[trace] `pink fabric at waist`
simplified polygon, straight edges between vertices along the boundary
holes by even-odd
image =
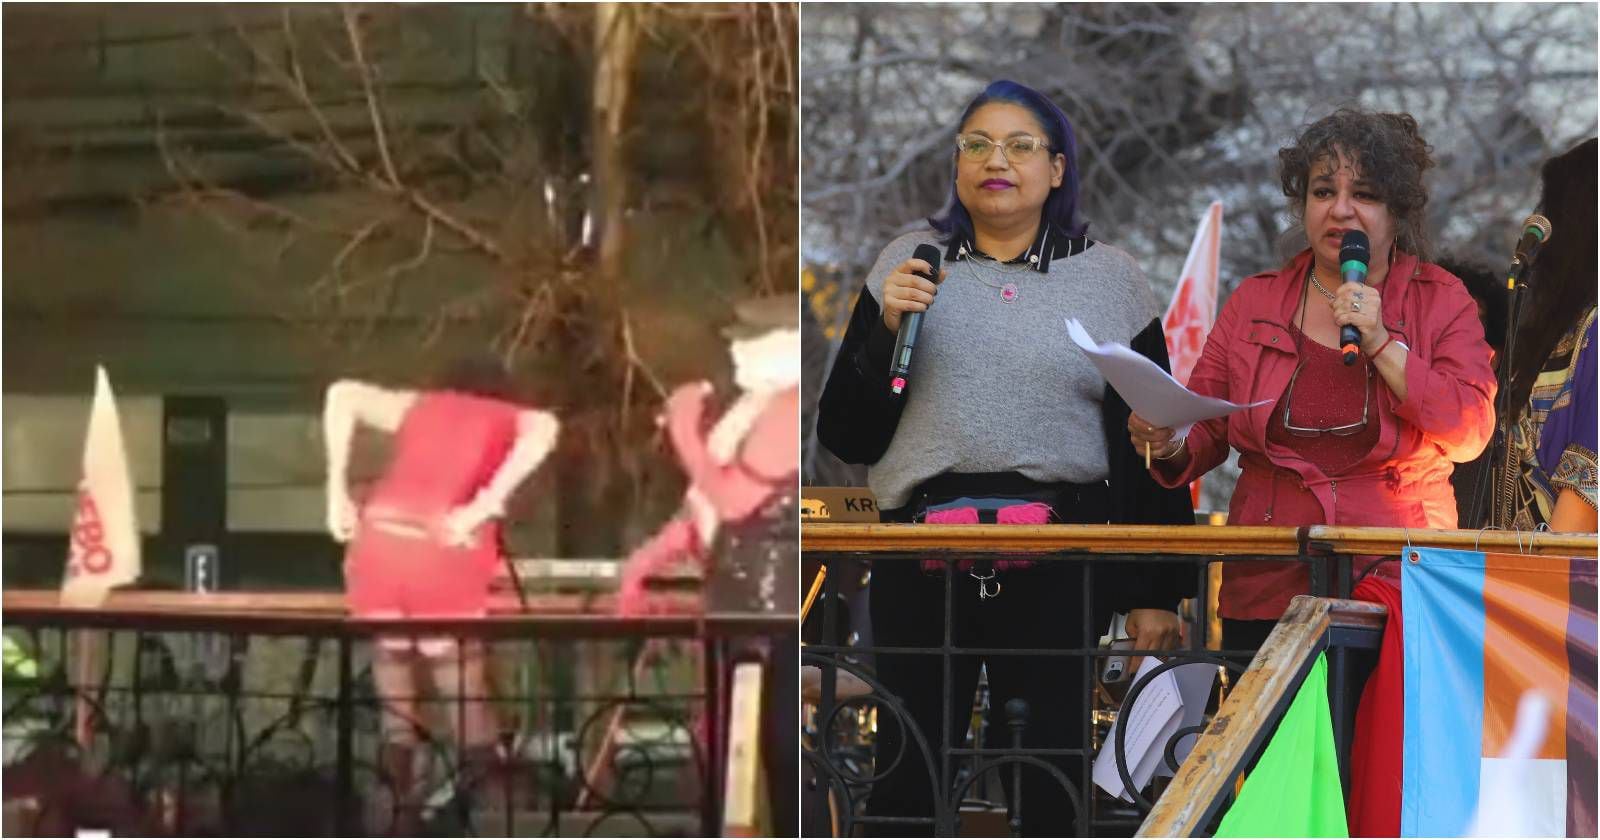
[[[1052,511],[1049,505],[1041,501],[999,508],[996,512],[996,525],[1042,525],[1048,523]],[[962,507],[930,512],[924,521],[928,524],[980,524],[979,510],[974,507]],[[1036,560],[997,558],[992,561],[995,571],[1032,568]],[[938,572],[943,570],[945,562],[938,560],[924,559],[921,565],[924,572]],[[970,571],[976,561],[968,558],[957,562],[957,568],[962,572]]]

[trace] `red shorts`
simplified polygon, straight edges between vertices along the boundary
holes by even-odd
[[[476,546],[463,548],[443,545],[430,538],[395,534],[363,523],[348,552],[345,566],[347,607],[354,618],[479,618],[487,613],[489,589],[499,560],[495,541],[482,534]]]

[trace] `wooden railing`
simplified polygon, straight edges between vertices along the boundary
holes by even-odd
[[[1296,555],[1300,548],[1295,527],[1272,527],[1049,525],[1034,526],[869,524],[806,524],[802,530],[802,550],[844,553],[1000,551],[1026,553],[1138,553]]]
[[[1561,534],[1546,532],[1510,532],[1498,530],[1435,530],[1392,528],[1329,526],[1314,526],[1306,529],[1306,537],[1313,547],[1337,553],[1395,555],[1408,545],[1423,545],[1434,548],[1563,557],[1595,557],[1597,552],[1595,535]]]
[[[1571,557],[1597,555],[1594,536],[1495,531],[1438,530],[1328,526],[1267,527],[1066,525],[1023,526],[867,524],[807,524],[802,529],[802,550],[836,553],[881,553],[890,552],[957,553],[977,550],[1043,554],[1068,552],[1095,554],[1153,553],[1195,555],[1295,556],[1307,550],[1333,554],[1395,555],[1412,543],[1442,548]]]

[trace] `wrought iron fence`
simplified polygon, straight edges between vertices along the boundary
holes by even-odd
[[[501,615],[475,621],[409,622],[404,634],[449,636],[461,644],[484,644],[493,675],[484,697],[446,686],[422,693],[409,782],[384,757],[397,740],[379,722],[383,706],[401,698],[381,696],[372,674],[374,636],[396,634],[394,623],[349,621],[335,613],[154,608],[87,612],[56,609],[53,593],[6,593],[5,630],[31,667],[8,669],[4,690],[6,829],[26,835],[99,827],[117,834],[320,836],[404,834],[521,836],[694,836],[718,833],[728,672],[736,660],[795,643],[793,616],[722,614],[634,619],[575,614]],[[490,704],[502,726],[491,754],[465,747],[460,737],[463,708],[477,700]]]

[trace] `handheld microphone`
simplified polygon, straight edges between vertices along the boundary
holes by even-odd
[[[904,314],[901,320],[891,362],[891,396],[900,397],[906,388],[912,354],[925,312],[919,311]],[[920,244],[914,251],[913,258],[928,262],[932,274],[916,274],[937,284],[940,270],[941,254],[937,247],[929,244]]]
[[[1343,283],[1355,283],[1364,285],[1367,275],[1369,259],[1369,240],[1364,232],[1357,230],[1349,230],[1343,234],[1339,256]],[[1343,325],[1340,331],[1340,341],[1343,363],[1347,366],[1354,364],[1359,355],[1360,337],[1359,331],[1352,325]]]
[[[1507,290],[1513,289],[1516,281],[1531,263],[1542,245],[1549,240],[1553,227],[1547,218],[1539,214],[1532,214],[1524,221],[1522,235],[1515,247],[1514,254],[1507,280]]]

